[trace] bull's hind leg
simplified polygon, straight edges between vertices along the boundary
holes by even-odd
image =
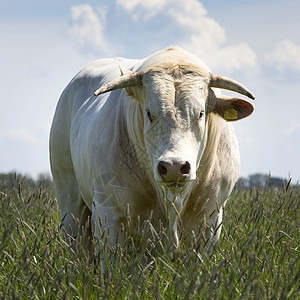
[[[61,213],[62,221],[61,225],[63,232],[75,238],[78,234],[78,230],[87,235],[86,238],[90,239],[91,235],[90,222],[91,212],[84,202],[80,194],[75,176],[66,175],[62,178],[63,177],[57,178],[53,173],[54,185],[55,189],[57,198],[58,206]]]
[[[57,198],[59,208],[61,213],[62,220],[62,224],[63,231],[72,236],[72,237],[76,237],[78,234],[78,229],[86,226],[87,233],[90,235],[90,222],[91,212],[84,202],[79,192],[77,182],[75,178],[67,176],[66,177],[54,180],[54,182]]]
[[[63,129],[68,128],[67,124],[57,125],[65,119],[57,112],[52,127],[50,137],[50,161],[56,195],[59,209],[61,213],[62,221],[62,229],[65,233],[75,237],[78,235],[78,229],[87,224],[87,226],[90,219],[91,212],[84,202],[81,196],[73,167],[69,143],[69,135],[68,131]],[[87,229],[87,234],[91,237],[90,225]]]
[[[72,168],[62,168],[60,164],[56,164],[52,156],[51,166],[53,177],[54,186],[56,194],[59,209],[61,213],[62,221],[61,226],[64,233],[71,236],[75,238],[78,234],[79,229],[87,235],[86,238],[89,239],[91,238],[91,234],[90,223],[91,212],[84,202],[82,198],[80,193],[75,175]]]

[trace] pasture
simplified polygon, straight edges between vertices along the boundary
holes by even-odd
[[[226,207],[225,218],[220,241],[212,255],[208,254],[202,246],[197,246],[197,242],[189,246],[182,246],[172,258],[169,248],[161,241],[161,235],[153,232],[153,240],[144,240],[140,238],[137,242],[128,237],[125,247],[111,250],[105,239],[99,242],[98,251],[87,252],[80,241],[73,241],[73,247],[60,236],[60,218],[53,190],[42,184],[31,184],[24,178],[17,176],[12,183],[0,182],[0,299],[7,299],[300,299],[300,287],[299,233],[300,215],[300,189],[296,187],[269,189],[236,190],[231,196]],[[141,231],[141,238],[144,230],[152,230],[146,226]]]

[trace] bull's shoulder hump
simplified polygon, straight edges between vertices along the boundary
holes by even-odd
[[[76,79],[88,77],[94,77],[105,76],[110,73],[114,70],[119,70],[119,65],[121,65],[129,69],[135,68],[134,67],[137,62],[138,64],[138,60],[124,58],[120,57],[115,57],[117,58],[113,58],[99,59],[91,62],[85,67],[80,71],[78,73],[75,77]]]

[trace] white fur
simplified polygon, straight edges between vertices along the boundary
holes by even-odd
[[[63,92],[58,104],[51,129],[50,144],[51,166],[59,208],[64,219],[63,224],[66,232],[76,235],[77,231],[73,218],[78,219],[82,225],[91,217],[93,234],[101,236],[103,230],[109,230],[109,240],[112,246],[120,238],[121,226],[129,215],[134,226],[139,218],[142,222],[152,216],[151,223],[158,230],[160,221],[170,229],[174,244],[178,243],[178,220],[189,235],[198,234],[200,222],[205,219],[207,224],[206,237],[214,242],[219,238],[222,220],[223,208],[239,175],[239,152],[235,135],[232,126],[219,116],[213,109],[215,103],[214,92],[208,88],[209,69],[196,57],[182,49],[173,47],[155,54],[143,60],[115,59],[104,59],[93,62],[75,76]],[[171,189],[162,184],[157,169],[158,161],[172,157],[191,162],[190,182],[186,183],[184,187]],[[95,97],[93,93],[99,86],[120,76],[119,64],[132,71],[149,70],[143,78],[143,87],[129,88],[115,91]],[[151,125],[144,109],[149,109],[155,116],[155,121]],[[197,72],[183,74],[185,65],[191,65]],[[196,121],[197,114],[203,109],[206,114],[200,122]]]

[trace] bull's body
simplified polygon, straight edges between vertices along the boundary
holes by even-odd
[[[137,91],[143,87],[120,89],[94,97],[93,93],[98,87],[120,76],[119,64],[133,72],[144,70],[152,66],[182,64],[190,64],[208,72],[207,67],[197,58],[178,48],[173,48],[156,54],[144,60],[112,59],[104,59],[93,62],[75,76],[63,92],[57,107],[51,130],[50,143],[51,166],[58,203],[63,219],[64,229],[75,236],[77,228],[73,218],[78,219],[82,225],[91,219],[93,233],[98,236],[101,229],[109,228],[109,242],[114,245],[128,213],[134,228],[137,219],[141,223],[151,217],[152,225],[158,229],[160,222],[170,228],[173,241],[178,243],[177,224],[180,220],[185,232],[191,235],[199,233],[199,225],[205,216],[207,228],[206,235],[213,241],[218,239],[221,227],[223,209],[237,179],[239,174],[240,161],[237,141],[232,125],[214,112],[205,111],[207,115],[203,123],[205,129],[196,147],[193,143],[195,133],[186,129],[182,137],[172,118],[166,124],[167,108],[163,108],[159,122],[164,126],[148,124],[145,115],[145,104],[138,98],[144,96]],[[190,162],[191,168],[184,175],[183,180],[190,178],[183,184],[166,184],[166,169],[157,172],[157,159],[166,160],[175,157]],[[163,72],[156,77],[151,78],[151,93],[157,77],[163,76]],[[183,157],[192,147],[197,148],[194,153],[187,153],[187,158]],[[169,175],[176,171],[166,166]],[[175,137],[170,137],[167,126]],[[212,92],[208,86],[206,95]],[[163,141],[156,136],[165,136]],[[172,106],[179,105],[173,101]]]

